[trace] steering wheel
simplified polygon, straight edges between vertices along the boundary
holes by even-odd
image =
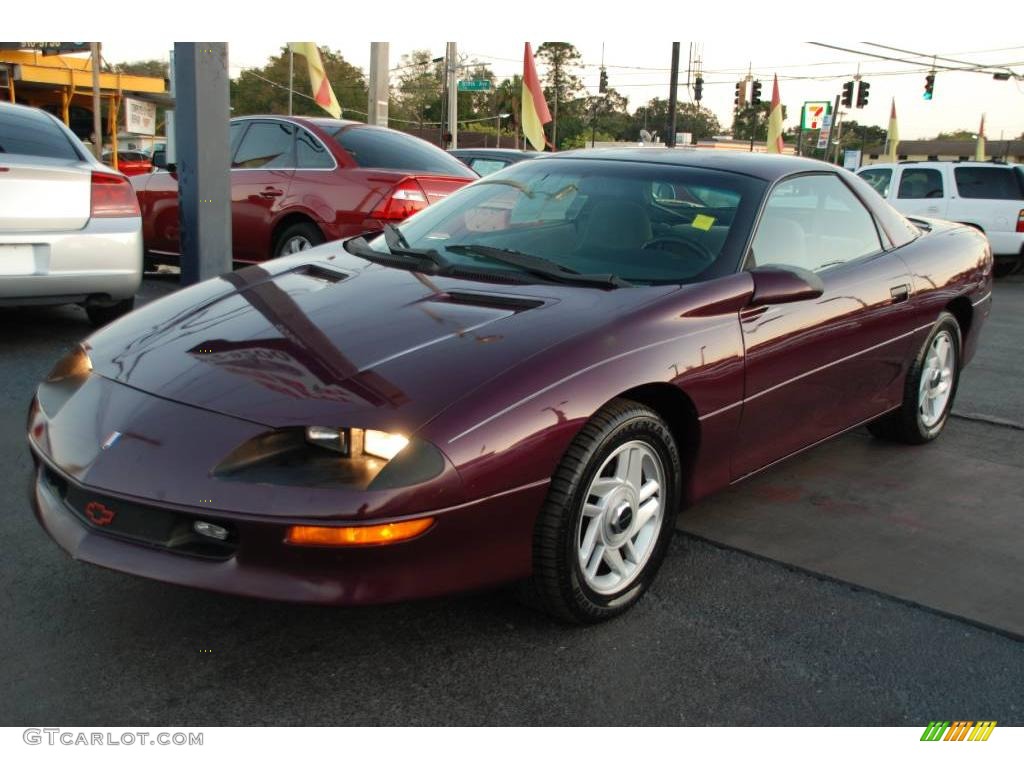
[[[676,256],[696,255],[702,263],[701,268],[706,268],[716,261],[717,256],[700,243],[682,238],[660,236],[652,239],[643,244],[642,249],[647,250],[661,250]],[[682,252],[674,246],[681,246]],[[666,245],[671,247],[666,249]]]

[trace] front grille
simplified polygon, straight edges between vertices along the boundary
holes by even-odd
[[[42,480],[76,517],[97,533],[186,555],[219,560],[230,558],[237,550],[238,538],[234,527],[228,522],[205,516],[200,517],[114,498],[88,490],[68,481],[44,465]],[[229,533],[227,540],[221,541],[197,534],[192,525],[198,520],[205,520],[226,528]]]

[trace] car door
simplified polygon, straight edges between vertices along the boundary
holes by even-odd
[[[941,218],[946,217],[948,188],[942,168],[913,164],[899,166],[894,206],[905,215]]]
[[[264,260],[271,257],[273,224],[284,203],[294,174],[295,164],[295,150],[294,141],[297,125],[286,121],[269,119],[244,120],[245,130],[232,159],[231,176],[233,253],[235,260],[252,262]]]
[[[747,309],[739,314],[745,350],[745,386],[739,438],[731,471],[735,480],[888,410],[900,403],[903,371],[914,320],[908,302],[912,286],[906,266],[894,251],[885,251],[879,226],[861,200],[835,172],[801,174],[779,182],[770,193],[752,241],[745,267],[774,266],[808,269],[820,278],[825,290],[819,298]]]

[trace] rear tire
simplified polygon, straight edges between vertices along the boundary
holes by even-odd
[[[953,405],[959,379],[962,341],[959,324],[951,313],[943,312],[919,351],[906,377],[903,402],[898,409],[867,426],[874,437],[910,444],[923,444],[936,438],[944,428]]]
[[[277,238],[274,248],[273,258],[292,255],[324,243],[325,238],[319,228],[311,222],[298,222],[283,229]]]
[[[135,298],[134,297],[111,304],[105,305],[94,304],[85,306],[85,309],[88,317],[93,326],[100,327],[105,325],[117,319],[133,310]]]
[[[553,476],[546,501],[535,526],[533,550],[533,575],[522,591],[527,601],[555,617],[573,623],[596,623],[620,615],[637,602],[652,582],[664,558],[680,502],[682,468],[678,450],[668,425],[652,410],[633,401],[617,398],[595,415],[574,440]]]

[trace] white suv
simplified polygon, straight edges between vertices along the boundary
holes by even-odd
[[[1019,269],[1024,258],[1024,166],[990,162],[973,162],[929,161],[892,164],[874,164],[859,170],[858,175],[872,186],[879,194],[905,215],[945,219],[970,225],[984,232],[988,238],[996,261],[997,274],[1007,274]]]

